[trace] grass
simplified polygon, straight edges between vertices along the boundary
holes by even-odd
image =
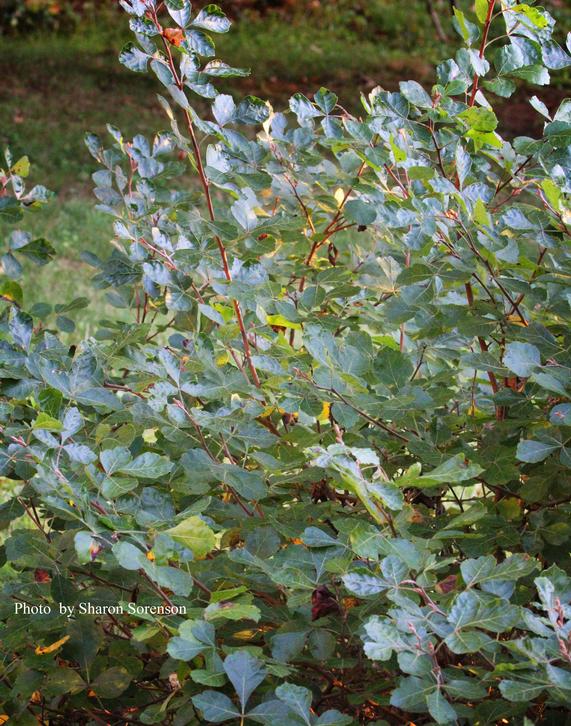
[[[70,36],[38,34],[22,38],[0,38],[0,146],[9,145],[15,155],[27,154],[33,163],[32,179],[56,191],[57,198],[42,215],[32,218],[27,227],[50,240],[58,252],[57,260],[46,268],[26,268],[25,281],[29,304],[41,300],[64,302],[79,296],[91,297],[93,305],[77,314],[81,334],[93,332],[98,318],[110,312],[101,291],[93,291],[88,282],[93,271],[79,260],[83,249],[104,255],[112,234],[109,218],[94,210],[90,175],[98,168],[82,144],[87,129],[103,135],[108,121],[121,129],[126,137],[165,128],[167,123],[155,95],[160,85],[149,76],[132,74],[117,62],[118,51],[129,36],[124,17],[105,13]],[[240,94],[253,93],[269,100],[278,108],[298,89],[309,94],[326,84],[338,93],[342,104],[351,109],[358,108],[359,93],[379,84],[395,89],[400,79],[413,78],[429,85],[433,80],[433,63],[453,52],[434,40],[434,32],[421,0],[399,3],[392,0],[376,0],[367,4],[367,15],[358,11],[359,2],[349,3],[342,18],[322,2],[319,12],[290,20],[278,15],[240,20],[229,34],[218,39],[218,55],[233,65],[253,68],[253,77],[226,84],[225,90]],[[531,115],[525,98],[506,121],[519,123],[527,133]]]
[[[84,297],[90,300],[90,306],[68,314],[77,324],[77,331],[82,337],[92,335],[96,332],[98,320],[102,317],[118,317],[117,312],[106,300],[105,292],[92,287],[89,281],[94,271],[79,258],[84,249],[105,257],[113,234],[111,217],[96,210],[92,200],[81,196],[74,199],[64,199],[49,205],[38,214],[29,216],[20,226],[31,232],[36,236],[48,239],[57,251],[57,258],[50,264],[39,268],[30,262],[24,263],[24,302],[27,309],[37,302],[46,302],[52,305],[71,302],[75,298]]]

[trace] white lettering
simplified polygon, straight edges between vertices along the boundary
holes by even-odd
[[[33,605],[28,603],[22,602],[16,602],[14,606],[14,614],[33,615],[46,615],[51,613],[51,607],[45,604],[41,604]]]
[[[74,605],[70,605],[68,606],[64,604],[60,603],[59,604],[59,613],[64,615],[69,619],[73,616],[75,611],[75,607]]]

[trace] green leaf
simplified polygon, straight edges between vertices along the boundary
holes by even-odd
[[[453,10],[454,14],[453,25],[466,44],[470,46],[479,38],[479,30],[477,26],[466,19],[464,13],[455,6]]]
[[[528,463],[536,463],[544,460],[551,454],[558,450],[562,446],[557,442],[550,443],[542,441],[532,440],[523,440],[518,443],[516,454],[518,460]]]
[[[190,0],[166,0],[166,7],[169,14],[181,29],[185,27],[190,23],[192,9]]]
[[[400,82],[399,87],[402,94],[412,105],[427,109],[432,108],[432,99],[419,83],[412,81],[405,82]]]
[[[191,25],[216,33],[225,33],[230,30],[231,24],[229,20],[219,6],[214,4],[210,4],[200,10],[200,11],[193,21]]]
[[[128,42],[123,48],[119,56],[119,61],[130,70],[136,72],[146,72],[150,56],[138,48],[131,42]]]
[[[450,703],[448,702],[440,689],[436,689],[431,694],[427,696],[427,704],[429,712],[433,719],[439,724],[444,724],[455,723],[458,717],[457,713]]]
[[[434,681],[413,677],[409,677],[400,679],[399,686],[392,693],[390,700],[390,704],[406,711],[414,711],[425,710],[427,696],[434,691]]]
[[[456,632],[467,629],[476,628],[497,633],[504,632],[517,623],[520,616],[519,608],[509,604],[502,600],[471,591],[467,591],[459,594],[456,598],[449,614],[449,620]]]
[[[252,620],[255,622],[259,622],[261,616],[261,612],[259,608],[247,602],[234,601],[229,602],[213,603],[204,610],[204,617],[209,621],[222,619],[223,620],[237,621],[240,620]]]
[[[250,70],[248,69],[232,67],[225,63],[219,60],[212,60],[206,64],[202,72],[207,75],[217,77],[246,77],[250,75]]]
[[[490,646],[492,641],[490,637],[482,631],[462,629],[451,633],[446,637],[444,641],[451,652],[460,655],[476,653]]]
[[[503,697],[512,702],[524,702],[529,703],[542,694],[546,687],[546,683],[538,683],[512,680],[508,679],[500,682],[499,687]]]
[[[218,723],[231,719],[240,718],[240,713],[229,698],[222,693],[210,690],[207,690],[191,698],[195,707],[201,712],[204,719],[209,722]]]
[[[298,121],[302,126],[305,125],[313,119],[322,116],[320,110],[315,107],[307,97],[300,93],[296,93],[289,101],[289,106],[292,112],[296,114]]]
[[[166,533],[175,541],[190,549],[197,558],[203,557],[212,551],[216,545],[216,539],[213,530],[198,516],[194,515],[184,520],[171,529],[166,530]]]
[[[354,722],[352,716],[345,715],[334,709],[331,709],[324,712],[318,719],[316,723],[317,726],[348,726]]]
[[[272,637],[271,641],[272,649],[272,657],[276,660],[286,663],[299,655],[305,646],[307,637],[307,631],[301,631],[299,632],[292,632],[278,633]]]
[[[301,718],[303,722],[309,725],[311,724],[309,712],[312,700],[311,692],[306,688],[292,684],[286,682],[277,687],[275,692],[278,699],[287,705],[295,715]]]
[[[462,513],[454,517],[445,525],[444,529],[458,529],[471,525],[485,517],[487,513],[485,506],[481,502],[476,501]]]
[[[407,472],[395,482],[400,486],[418,486],[422,488],[427,488],[440,486],[448,484],[455,484],[473,479],[485,470],[478,464],[467,462],[463,454],[457,454],[425,475],[419,476],[415,473],[419,470]]]
[[[542,9],[536,8],[526,3],[520,3],[510,8],[511,12],[524,15],[527,20],[535,27],[541,29],[547,27],[548,21]]]
[[[547,69],[543,65],[535,64],[534,65],[526,66],[513,71],[513,75],[530,83],[538,85],[548,85],[550,82],[550,75]]]
[[[125,447],[114,447],[116,448],[107,449],[101,452],[100,459],[102,465],[106,473],[110,476],[116,472],[120,471],[122,467],[127,465],[132,459],[130,451]]]
[[[182,46],[187,49],[196,53],[200,56],[207,57],[211,57],[215,55],[215,46],[210,36],[200,30],[187,30]]]
[[[212,105],[212,112],[217,122],[221,127],[233,120],[236,108],[233,98],[231,96],[223,94],[219,94]]]
[[[44,683],[46,692],[52,696],[61,696],[65,694],[69,696],[80,693],[87,686],[80,674],[75,670],[68,667],[60,666],[57,670],[51,671],[48,675]]]
[[[141,550],[128,542],[118,542],[113,547],[113,553],[121,567],[128,570],[135,570],[144,569],[148,561]]]
[[[254,96],[247,96],[244,100],[240,102],[236,110],[235,117],[236,121],[244,124],[259,125],[268,119],[270,112],[267,103]]]
[[[12,308],[10,312],[9,326],[9,330],[15,343],[21,348],[27,351],[29,348],[32,340],[33,328],[33,319],[27,314],[16,309]]]
[[[246,651],[238,651],[228,656],[225,660],[223,666],[225,673],[232,684],[239,698],[243,713],[245,712],[246,706],[252,693],[264,680],[267,672],[261,661]]]
[[[504,359],[504,364],[518,376],[528,378],[541,364],[541,358],[539,350],[532,344],[515,342],[507,345],[505,350]]]
[[[571,404],[558,404],[551,409],[550,416],[549,418],[550,422],[556,425],[571,426]]]
[[[337,105],[338,99],[337,95],[327,89],[322,87],[314,96],[315,102],[323,113],[327,115],[331,114]]]
[[[107,699],[111,699],[116,698],[122,694],[129,686],[133,677],[124,667],[116,666],[100,673],[95,680],[91,683],[91,687],[100,698]]]
[[[344,207],[344,213],[348,220],[360,225],[368,225],[373,223],[377,217],[377,212],[373,205],[361,200],[349,200]]]
[[[137,457],[133,460],[118,467],[118,471],[123,474],[136,478],[159,479],[171,472],[174,466],[167,458],[151,452],[147,452]]]

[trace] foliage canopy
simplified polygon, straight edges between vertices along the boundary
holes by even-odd
[[[116,220],[112,251],[107,260],[85,253],[96,271],[94,282],[131,322],[103,321],[97,335],[69,347],[74,312],[85,300],[26,308],[20,277],[22,255],[44,265],[55,254],[51,245],[17,228],[7,240],[0,286],[1,474],[16,494],[0,507],[0,525],[9,531],[4,544],[3,659],[0,684],[3,712],[16,723],[248,723],[325,726],[359,723],[478,723],[555,721],[571,700],[570,349],[571,100],[552,112],[535,96],[530,103],[546,118],[543,138],[502,139],[491,103],[494,95],[509,97],[521,80],[544,86],[571,58],[552,37],[554,21],[545,10],[512,0],[478,0],[474,16],[455,13],[463,48],[439,66],[431,93],[412,80],[393,93],[377,88],[363,101],[363,117],[353,117],[323,87],[311,99],[296,93],[284,114],[252,95],[238,101],[216,89],[222,78],[247,74],[216,59],[212,34],[229,31],[230,22],[215,4],[193,12],[188,0],[121,0],[136,39],[122,50],[120,61],[135,72],[153,72],[166,89],[161,99],[171,129],[129,140],[111,125],[109,143],[89,134],[86,145],[103,168],[93,175],[100,207]],[[7,156],[0,178],[0,215],[14,222],[49,198],[44,188],[24,189],[30,163]],[[187,189],[179,180],[189,164],[200,183]],[[192,103],[196,95],[208,100],[208,114],[200,115]],[[493,23],[506,25],[490,41]]]

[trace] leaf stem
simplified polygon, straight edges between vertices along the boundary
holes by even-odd
[[[484,58],[488,36],[493,17],[493,12],[495,5],[495,0],[488,0],[488,8],[483,30],[481,43],[479,51],[480,60]],[[472,90],[468,106],[473,108],[479,85],[479,77],[478,73],[474,73]]]
[[[192,146],[195,163],[206,201],[210,221],[215,222],[215,213],[208,179],[205,172],[201,153],[190,112],[183,108],[184,115]],[[254,383],[257,388],[262,387],[256,368],[253,363],[251,349],[240,305],[237,299],[232,298],[232,303],[242,339],[244,350],[244,355]],[[161,36],[171,72],[180,91],[184,93],[184,84],[180,78],[175,66],[171,50],[167,41],[163,34],[163,29],[154,10],[152,17],[155,26]],[[218,247],[225,279],[229,282],[233,281],[228,261],[226,249],[219,235],[215,234],[214,237]]]

